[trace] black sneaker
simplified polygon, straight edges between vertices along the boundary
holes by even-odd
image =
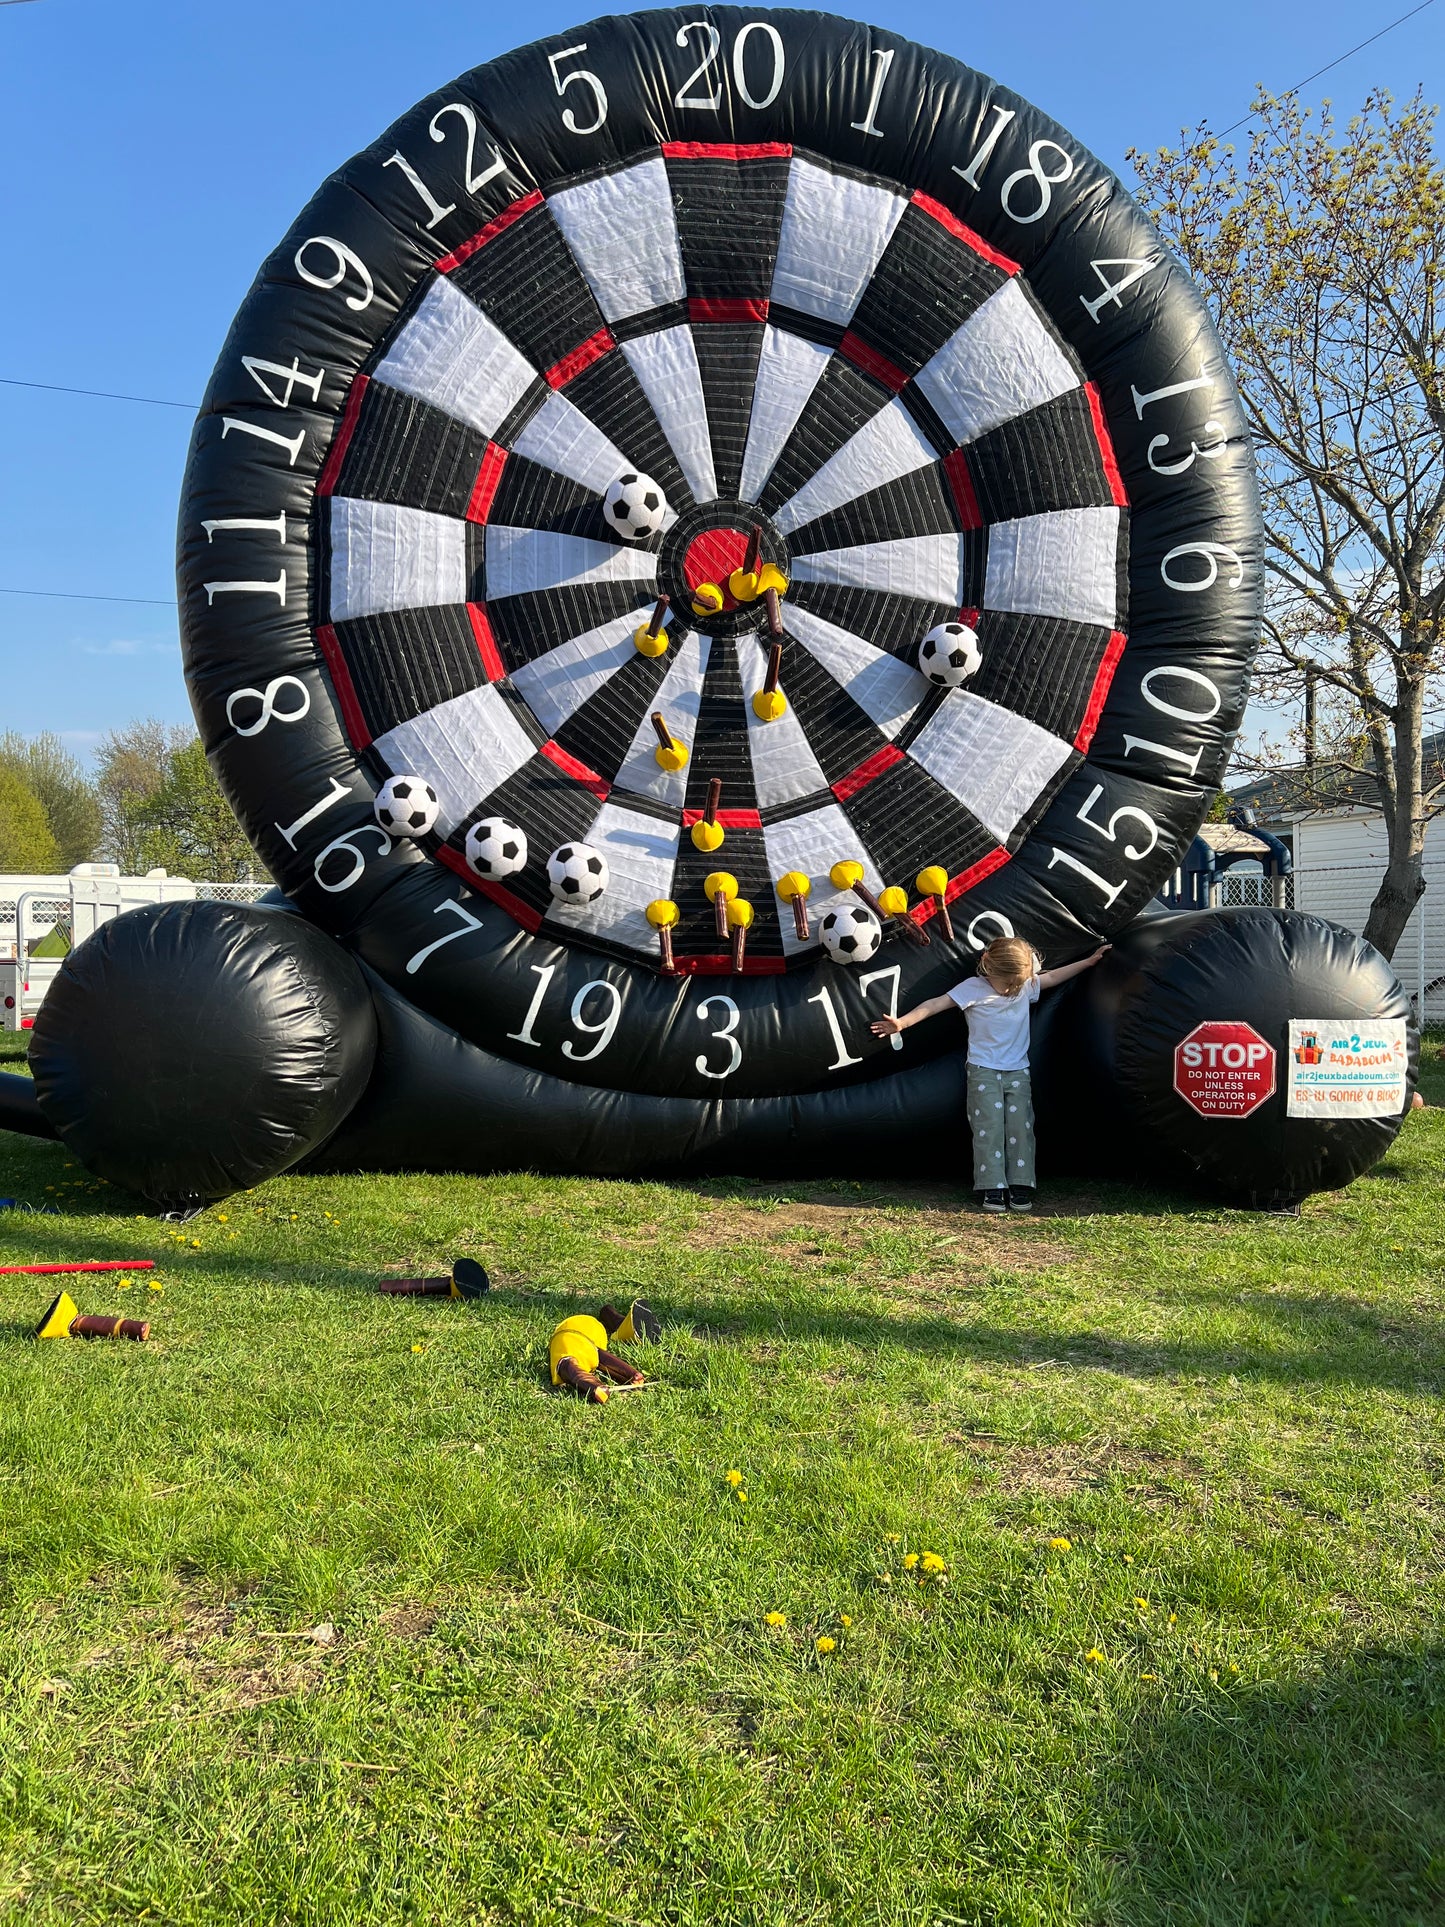
[[[984,1212],[1000,1214],[1006,1211],[1009,1201],[1009,1193],[1003,1188],[983,1190],[980,1195],[981,1207]]]
[[[1019,1213],[1028,1213],[1033,1210],[1035,1193],[1033,1187],[1021,1186],[1011,1186],[1008,1193],[1008,1206],[1011,1211]]]

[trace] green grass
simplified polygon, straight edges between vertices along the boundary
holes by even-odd
[[[220,1927],[489,1922],[768,1923],[1434,1923],[1445,1919],[1445,1427],[1442,1423],[1445,1109],[1414,1116],[1378,1170],[1289,1223],[1123,1188],[1046,1189],[1038,1221],[980,1221],[960,1192],[716,1183],[693,1187],[509,1178],[281,1179],[178,1230],[93,1182],[56,1147],[0,1136],[0,1189],[60,1215],[0,1215],[0,1261],[151,1255],[162,1291],[97,1281],[76,1292],[84,1307],[151,1315],[150,1344],[32,1343],[45,1282],[0,1278],[0,1920],[40,1927],[139,1921]],[[650,1390],[591,1409],[545,1386],[545,1340],[557,1316],[641,1288],[665,1317]],[[436,1269],[461,1250],[485,1257],[499,1289],[481,1306],[383,1301],[371,1289],[383,1268]],[[947,1561],[947,1584],[916,1585],[904,1557],[928,1549]],[[1445,1103],[1438,1041],[1424,1088]]]

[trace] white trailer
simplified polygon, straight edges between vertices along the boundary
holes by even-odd
[[[80,943],[110,918],[141,904],[196,898],[199,887],[192,881],[155,869],[143,877],[124,877],[115,864],[82,864],[66,875],[31,875],[0,872],[0,1027],[7,1031],[29,1029],[63,958],[34,956],[35,946],[56,929],[62,930],[70,946]]]

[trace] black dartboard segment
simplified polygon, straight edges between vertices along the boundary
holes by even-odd
[[[715,9],[602,20],[468,74],[414,110],[326,186],[264,268],[217,369],[193,445],[180,531],[188,671],[210,751],[260,852],[289,893],[425,1008],[502,1055],[620,1090],[755,1098],[887,1074],[900,1060],[865,1032],[869,1015],[957,979],[990,936],[1017,928],[1058,959],[1138,910],[1191,837],[1237,724],[1257,621],[1260,541],[1248,448],[1229,376],[1197,295],[1118,184],[1060,128],[960,63],[828,15]],[[902,885],[928,948],[889,938],[869,974],[828,962],[816,936],[846,858],[875,890]],[[727,592],[753,537],[782,576],[780,716],[756,715],[774,640],[764,605]],[[374,788],[400,772],[423,776],[443,803],[432,837],[396,843],[371,818]],[[481,877],[465,861],[467,829],[497,815],[525,831],[528,863],[507,878]],[[940,690],[919,670],[919,644],[945,621],[973,630],[980,662],[963,685]],[[580,841],[605,859],[608,887],[586,904],[553,897],[546,858]],[[715,869],[732,873],[754,914],[740,973],[702,889]],[[664,978],[648,905],[674,900],[679,979]],[[722,781],[723,848],[699,853],[690,838],[714,779]],[[626,540],[602,509],[608,486],[629,479],[644,535]],[[791,870],[809,876],[812,931],[804,942],[775,886]],[[914,878],[934,864],[949,872],[953,946]],[[665,655],[635,647],[660,593],[672,602]],[[680,770],[659,765],[655,714],[688,752]],[[1223,453],[1190,454],[1205,419],[1223,425]],[[719,611],[693,602],[708,582],[724,591]]]

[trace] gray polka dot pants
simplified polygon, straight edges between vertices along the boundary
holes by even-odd
[[[1035,1186],[1035,1146],[1029,1070],[1002,1072],[971,1064],[967,1066],[968,1117],[973,1143],[974,1189],[983,1190]]]

